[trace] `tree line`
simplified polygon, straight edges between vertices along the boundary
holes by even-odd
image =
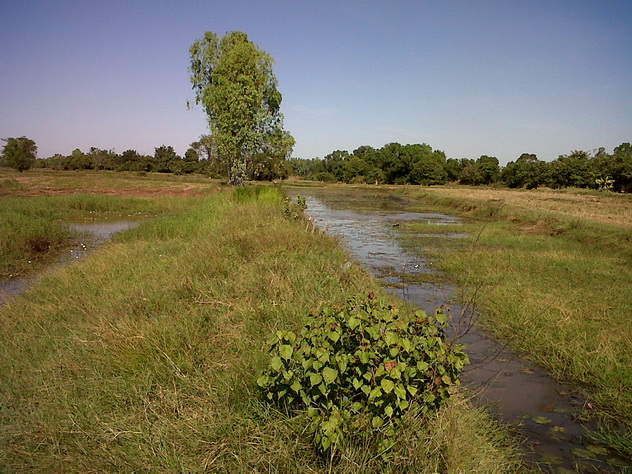
[[[629,142],[621,144],[608,154],[604,148],[591,152],[576,150],[567,155],[560,155],[556,160],[549,162],[539,160],[535,154],[525,153],[505,166],[500,166],[497,157],[482,155],[478,159],[456,158],[447,158],[443,151],[432,149],[428,144],[408,144],[390,143],[378,149],[368,146],[361,146],[352,152],[336,150],[322,158],[307,159],[293,158],[288,161],[293,175],[327,182],[435,185],[454,183],[469,185],[503,185],[513,188],[525,187],[529,189],[540,187],[560,188],[567,187],[606,189],[627,193],[632,191],[632,147]]]
[[[218,154],[213,138],[209,135],[203,135],[199,140],[192,143],[183,156],[179,156],[171,145],[156,147],[153,155],[142,154],[132,149],[120,153],[110,150],[92,147],[85,152],[77,148],[68,155],[56,154],[50,157],[41,159],[36,157],[37,147],[34,141],[26,137],[3,139],[6,143],[0,159],[0,166],[8,166],[20,171],[25,171],[33,167],[61,170],[102,170],[148,172],[183,174],[198,173],[214,178],[221,178],[227,176],[229,163]],[[290,173],[290,168],[286,158],[291,149],[279,149],[273,150],[268,149],[252,156],[245,168],[246,179],[260,180],[286,179]]]
[[[501,185],[513,188],[531,188],[544,187],[555,188],[572,187],[610,190],[627,193],[632,192],[632,145],[625,142],[609,153],[603,148],[591,152],[575,150],[550,162],[539,160],[535,154],[524,153],[514,161],[502,167],[496,157],[483,155],[477,159],[447,158],[443,151],[432,149],[428,144],[408,144],[390,143],[379,149],[363,145],[352,152],[337,150],[320,159],[288,158],[291,148],[266,149],[250,157],[245,166],[245,179],[254,180],[284,179],[291,175],[326,182],[437,185],[452,183],[471,185]],[[3,139],[6,143],[0,159],[0,166],[9,166],[21,171],[34,167],[64,170],[108,170],[184,174],[197,173],[214,178],[224,178],[229,175],[230,162],[219,155],[211,135],[204,135],[192,143],[183,156],[179,156],[171,146],[156,147],[153,155],[145,155],[129,149],[121,153],[92,147],[86,152],[76,149],[69,155],[56,154],[44,159],[36,159],[37,146],[34,141],[25,137]]]

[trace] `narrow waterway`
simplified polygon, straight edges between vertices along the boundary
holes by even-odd
[[[59,261],[46,271],[51,271],[60,266],[69,264],[82,258],[102,245],[116,233],[135,227],[141,222],[137,220],[92,220],[90,221],[72,222],[67,224],[70,228],[78,233],[78,237],[74,245],[60,256]],[[9,300],[25,290],[33,281],[41,275],[21,278],[15,278],[5,282],[0,282],[0,306],[6,304]]]
[[[470,323],[471,312],[461,319],[457,331],[470,359],[462,377],[464,385],[470,389],[479,402],[492,407],[502,420],[528,441],[528,458],[547,472],[619,472],[632,468],[632,464],[621,458],[609,450],[590,441],[584,428],[573,418],[584,402],[573,394],[572,390],[559,383],[540,368],[518,357]],[[459,219],[451,216],[410,211],[403,200],[386,194],[305,188],[288,190],[291,197],[300,195],[306,198],[308,216],[321,229],[338,237],[353,259],[363,265],[400,296],[428,312],[434,312],[440,305],[447,305],[453,315],[461,315],[463,307],[453,298],[457,289],[442,284],[416,283],[418,273],[436,273],[431,261],[408,252],[400,245],[395,234],[400,223],[408,221],[420,221],[436,225],[459,225]],[[458,239],[464,235],[453,234],[445,238]]]

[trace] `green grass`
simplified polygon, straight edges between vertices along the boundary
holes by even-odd
[[[370,433],[360,433],[343,448],[335,461],[318,458],[305,431],[305,416],[287,418],[260,401],[255,380],[267,362],[266,341],[275,329],[299,330],[309,309],[317,310],[324,304],[341,303],[359,291],[378,290],[376,282],[349,260],[332,238],[305,232],[304,223],[284,219],[282,196],[275,189],[242,190],[199,199],[175,215],[156,218],[126,232],[85,259],[40,279],[28,292],[0,310],[0,467],[0,471],[70,472],[77,471],[350,472],[511,472],[523,469],[504,432],[459,395],[430,419],[410,416],[403,425],[390,463],[369,456],[364,444]]]
[[[190,205],[191,198],[171,198],[167,197],[156,199],[122,196],[80,194],[40,197],[24,197],[20,198],[8,197],[1,198],[0,219],[0,280],[30,273],[55,260],[60,253],[73,245],[76,235],[64,222],[88,219],[111,219],[144,218],[176,212]]]
[[[6,278],[26,272],[32,268],[38,266],[45,260],[45,256],[56,254],[68,244],[73,239],[73,232],[60,219],[60,215],[49,207],[37,206],[31,206],[21,201],[4,199],[0,211],[0,279]]]
[[[547,369],[557,378],[578,385],[594,409],[587,410],[584,416],[593,416],[601,422],[600,439],[629,457],[632,453],[632,332],[629,317],[632,313],[632,234],[629,227],[595,223],[581,218],[526,211],[494,202],[473,203],[461,201],[457,198],[435,197],[429,192],[422,200],[476,219],[463,226],[463,230],[471,235],[469,242],[450,249],[445,247],[433,254],[442,268],[458,285],[477,291],[477,306],[482,310],[484,323],[502,340],[510,340],[513,347]],[[422,252],[427,240],[411,235],[407,242]],[[414,225],[407,230],[420,231]]]

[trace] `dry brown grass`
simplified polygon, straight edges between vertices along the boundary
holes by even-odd
[[[560,214],[571,217],[599,222],[628,226],[632,226],[632,196],[605,192],[601,193],[579,190],[559,190],[545,189],[529,190],[458,187],[435,187],[427,190],[441,195],[480,202],[503,201],[508,206],[526,210]]]
[[[0,168],[0,181],[9,179],[17,181],[20,187],[13,187],[9,189],[0,189],[0,196],[24,197],[39,196],[53,196],[71,194],[101,194],[123,196],[192,196],[206,194],[210,185],[217,189],[217,181],[198,175],[186,175],[178,176],[171,174],[153,173],[141,174],[134,172],[91,171],[64,171],[45,169],[34,169],[21,173],[5,168]]]

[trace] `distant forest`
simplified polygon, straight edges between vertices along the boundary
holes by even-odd
[[[337,150],[320,159],[286,158],[282,155],[258,154],[249,160],[247,171],[248,180],[284,179],[292,175],[326,182],[435,185],[454,183],[469,185],[496,185],[518,188],[548,187],[553,188],[572,187],[610,190],[627,193],[632,192],[632,146],[628,143],[622,144],[609,153],[603,148],[591,152],[575,150],[550,162],[539,160],[536,155],[525,153],[502,168],[496,157],[483,155],[477,159],[447,158],[443,151],[432,149],[428,144],[408,144],[390,143],[378,149],[368,146],[362,146],[351,152]],[[106,170],[143,172],[198,173],[217,178],[226,177],[226,165],[216,154],[208,136],[204,136],[192,144],[183,157],[176,154],[172,146],[157,147],[153,156],[140,154],[134,150],[127,150],[120,154],[92,147],[87,153],[77,149],[67,156],[58,154],[44,159],[37,159],[32,165],[36,167],[69,170]]]
[[[514,188],[524,187],[531,189],[542,186],[553,188],[572,187],[610,190],[627,193],[632,191],[632,145],[624,143],[614,149],[613,154],[607,153],[603,147],[592,153],[576,150],[567,155],[562,155],[552,162],[540,161],[535,154],[525,153],[502,168],[496,157],[484,155],[475,160],[464,158],[447,158],[443,151],[433,149],[427,144],[402,145],[398,143],[390,143],[379,149],[368,146],[362,146],[351,152],[337,150],[320,159],[290,159],[291,174],[305,178],[329,182],[437,185],[452,183],[468,185],[502,185]]]

